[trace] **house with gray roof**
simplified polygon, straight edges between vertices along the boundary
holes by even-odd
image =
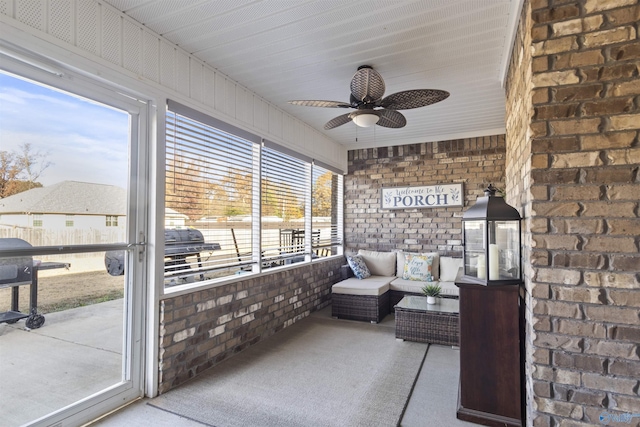
[[[187,221],[189,218],[188,216],[177,211],[171,208],[165,207],[165,228],[185,228]]]
[[[124,218],[127,212],[127,190],[116,186],[74,181],[65,181],[46,187],[36,188],[1,199],[0,200],[0,228],[43,228],[49,230],[61,229],[110,230],[124,229],[125,225]]]

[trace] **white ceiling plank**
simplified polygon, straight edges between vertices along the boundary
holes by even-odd
[[[195,80],[206,79],[195,86],[206,88],[208,104],[216,99],[222,110],[281,133],[282,118],[267,115],[268,111],[254,105],[250,112],[234,111],[248,104],[245,94],[254,94],[347,148],[370,146],[391,146],[438,138],[504,129],[505,96],[503,86],[513,36],[523,0],[307,0],[285,1],[229,0],[104,0],[109,4],[163,37],[168,42],[181,47],[242,86],[236,94],[229,85],[214,85],[207,81],[214,73],[208,71],[192,74]],[[408,89],[442,89],[452,93],[447,100],[427,107],[402,111],[408,122],[404,128],[357,129],[352,122],[328,131],[322,127],[329,119],[353,110],[303,107],[287,104],[291,99],[321,99],[348,102],[350,80],[359,65],[372,65],[384,78],[387,95]],[[180,81],[178,64],[170,78]]]

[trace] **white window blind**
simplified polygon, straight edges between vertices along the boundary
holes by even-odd
[[[342,192],[342,175],[336,173],[320,166],[314,164],[312,170],[312,249],[315,257],[324,257],[338,254],[338,249],[342,244],[342,205],[343,201]]]
[[[165,258],[165,278],[168,285],[218,278],[234,274],[242,270],[251,270],[254,263],[252,237],[253,213],[253,178],[255,157],[253,153],[255,143],[170,110],[167,114],[166,135],[166,174],[165,223],[176,229],[197,228],[205,242],[198,242],[198,233],[192,233],[191,242],[166,243],[165,255],[174,246],[185,246],[184,251]],[[185,233],[177,232],[175,235],[179,241]]]
[[[262,252],[263,264],[271,267],[305,261],[305,254],[307,250],[306,228],[306,202],[310,179],[310,163],[304,161],[269,147],[263,147],[262,151],[261,170],[262,174],[261,195]]]
[[[175,102],[169,100],[166,121],[165,246],[165,286],[225,278],[236,274],[262,271],[342,253],[342,176],[328,165],[314,165],[313,159]]]

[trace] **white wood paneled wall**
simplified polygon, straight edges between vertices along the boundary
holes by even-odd
[[[88,59],[98,58],[118,67],[118,71],[143,83],[149,84],[169,97],[182,102],[187,101],[192,107],[281,144],[287,147],[338,168],[346,172],[346,148],[248,90],[211,66],[200,61],[132,19],[109,6],[94,0],[0,0],[0,12],[6,22],[16,21],[20,27],[37,37],[47,33],[49,40],[64,48],[72,47]],[[6,26],[0,33],[0,38],[6,37]]]

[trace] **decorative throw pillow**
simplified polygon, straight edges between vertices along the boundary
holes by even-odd
[[[356,278],[360,279],[364,279],[371,276],[371,274],[362,256],[358,255],[354,255],[352,256],[347,256],[347,261],[353,272]]]
[[[406,260],[406,256],[410,254],[413,255],[419,255],[419,253],[414,253],[404,252],[400,250],[396,252],[397,258],[397,267],[396,276],[402,278],[404,273],[404,268]]]
[[[405,257],[408,255],[418,255],[429,256],[433,258],[431,273],[432,271],[432,281],[439,281],[439,261],[440,257],[438,252],[428,252],[418,253],[404,252],[400,250],[397,253],[397,277],[403,277],[404,268],[405,262]]]
[[[438,281],[439,279],[439,273],[440,269],[439,262],[440,257],[438,252],[422,252],[421,255],[433,257],[432,270],[433,281]]]
[[[421,255],[405,254],[405,264],[402,278],[406,280],[421,281],[425,281],[430,282],[434,281],[432,273],[433,256]]]

